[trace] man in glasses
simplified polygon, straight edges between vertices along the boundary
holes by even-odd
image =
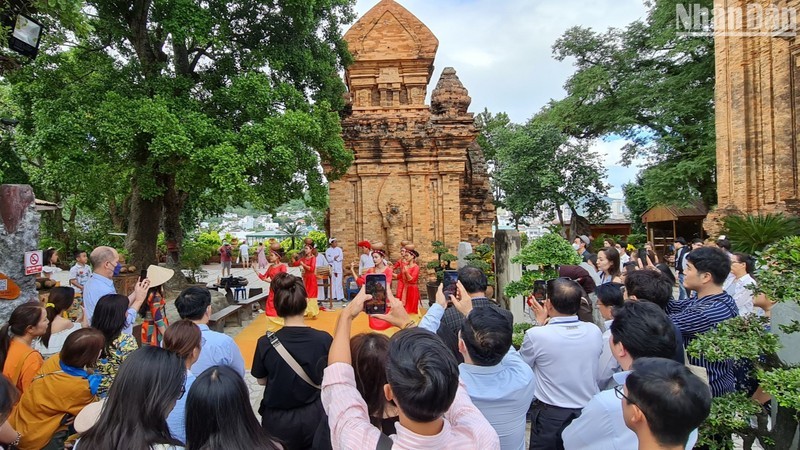
[[[543,304],[534,301],[530,302],[538,324],[526,332],[520,351],[522,358],[534,370],[535,400],[532,412],[530,450],[564,449],[560,434],[569,423],[581,414],[581,410],[598,391],[596,379],[602,346],[602,333],[595,324],[580,321],[577,315],[581,302],[583,291],[577,283],[571,280],[562,278],[547,281],[547,294]]]
[[[682,449],[700,424],[706,419],[710,412],[711,396],[708,386],[685,366],[671,360],[659,358],[642,358],[635,362],[624,386],[617,387],[626,426],[636,434],[639,442],[638,449]]]
[[[614,319],[610,326],[611,336],[607,343],[623,371],[615,374],[614,379],[618,384],[623,384],[636,360],[650,357],[671,358],[675,351],[676,345],[674,327],[664,311],[654,303],[632,301],[614,309]],[[622,406],[613,389],[609,389],[596,394],[583,409],[580,417],[576,419],[563,431],[562,436],[565,449],[606,450],[635,450],[639,447],[636,435],[625,426]],[[698,438],[695,430],[685,448],[691,449]]]

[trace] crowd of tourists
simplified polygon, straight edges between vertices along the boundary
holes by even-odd
[[[698,438],[698,428],[708,415],[712,398],[741,389],[766,404],[769,399],[734,361],[711,362],[685,354],[685,349],[698,335],[739,314],[769,314],[770,301],[753,297],[753,258],[729,251],[730,243],[720,238],[714,245],[676,240],[675,271],[661,264],[650,246],[626,264],[627,243],[609,241],[594,255],[588,237],[579,235],[573,246],[585,261],[579,265],[559,267],[559,278],[547,280],[544,299],[527,298],[532,324],[518,350],[512,344],[513,316],[486,295],[487,276],[473,266],[460,267],[454,295],[446,297],[441,286],[424,315],[419,314],[417,250],[404,242],[401,261],[391,264],[382,246],[363,241],[359,269],[350,268],[362,289],[340,312],[333,336],[308,326],[306,320],[316,316],[315,250],[312,242],[290,263],[303,268],[303,278],[286,273],[278,249],[270,249],[262,278],[270,283],[266,314],[281,326],[258,339],[250,373],[265,390],[256,416],[251,406],[242,354],[231,337],[210,329],[211,295],[207,288],[189,287],[174,300],[180,320],[170,324],[166,317],[163,285],[173,273],[153,265],[128,296],[116,293],[112,279],[119,269],[119,256],[115,249],[101,246],[90,253],[92,273],[67,287],[53,288],[47,302],[18,305],[0,331],[0,444],[19,449],[347,449],[692,449]],[[388,312],[369,316],[373,332],[351,336],[352,325],[371,298],[364,289],[364,276],[375,273],[399,277],[397,289],[387,288]],[[75,322],[64,316],[73,305],[76,291],[82,296],[82,313]],[[131,334],[138,315],[144,319],[139,343]]]

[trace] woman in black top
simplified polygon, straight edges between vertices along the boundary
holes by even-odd
[[[284,319],[285,326],[275,334],[280,343],[297,362],[316,386],[312,386],[296,373],[274,348],[268,335],[259,339],[253,361],[251,373],[266,388],[259,410],[262,417],[262,427],[268,430],[288,450],[313,448],[316,430],[320,423],[326,419],[320,399],[320,386],[332,339],[330,334],[310,328],[305,324],[304,315],[307,304],[305,287],[302,279],[282,272],[273,278],[274,302],[278,315]]]

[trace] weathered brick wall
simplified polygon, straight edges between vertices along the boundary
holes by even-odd
[[[428,28],[409,12],[392,0],[383,0],[358,21],[344,36],[356,61],[344,74],[349,90],[349,113],[342,119],[343,135],[346,145],[355,154],[354,163],[343,178],[330,184],[330,233],[338,239],[347,253],[346,264],[357,259],[356,243],[363,239],[385,242],[390,259],[396,260],[401,240],[415,242],[422,265],[436,257],[430,252],[430,241],[442,240],[455,251],[459,241],[466,240],[475,243],[490,236],[494,212],[485,161],[475,139],[477,135],[473,115],[467,111],[471,100],[452,68],[445,68],[431,97],[433,106],[425,105],[425,100],[438,41]]]
[[[774,212],[799,213],[797,132],[799,120],[795,106],[800,98],[800,73],[799,69],[800,43],[797,39],[766,36],[726,36],[718,34],[715,38],[716,70],[716,135],[718,208],[710,214],[704,225],[711,235],[717,235],[721,227],[720,219],[726,215],[738,213],[751,214]],[[739,7],[744,9],[754,0],[715,0],[715,8]],[[779,6],[800,7],[800,0],[779,1]],[[765,8],[773,4],[771,0],[759,0]]]

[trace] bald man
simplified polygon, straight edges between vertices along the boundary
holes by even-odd
[[[94,272],[84,286],[83,295],[83,300],[87,318],[90,324],[96,305],[102,296],[117,293],[112,280],[114,276],[118,275],[121,267],[118,253],[113,247],[102,246],[96,248],[91,252],[90,257]],[[129,296],[129,307],[127,311],[127,321],[123,333],[132,334],[132,327],[135,322],[137,312],[146,298],[150,282],[147,278],[136,283],[135,289]]]

